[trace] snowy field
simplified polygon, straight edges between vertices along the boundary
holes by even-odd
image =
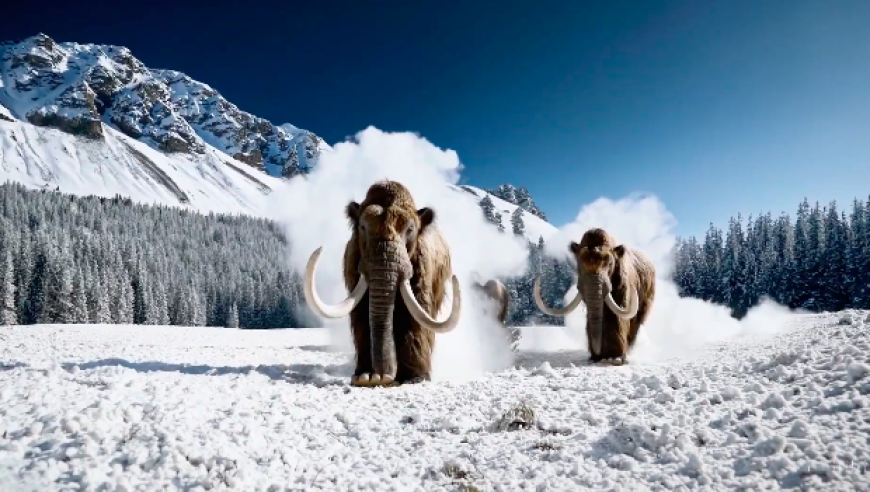
[[[561,327],[526,328],[515,368],[464,383],[436,382],[396,388],[349,388],[350,354],[330,351],[325,330],[245,331],[215,328],[95,326],[29,326],[0,328],[0,490],[246,490],[770,490],[870,490],[870,384],[868,312],[841,315],[796,315],[792,330],[764,341],[744,339],[706,347],[690,359],[650,365],[587,366],[583,352],[541,351],[540,346],[561,346]]]

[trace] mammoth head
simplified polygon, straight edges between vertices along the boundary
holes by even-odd
[[[592,229],[585,233],[580,243],[572,241],[568,247],[574,257],[578,268],[578,275],[589,275],[608,280],[614,274],[617,263],[625,254],[626,250],[624,245],[617,245],[615,239],[608,233],[602,229]]]
[[[392,180],[372,184],[362,204],[351,200],[344,209],[353,229],[348,249],[357,248],[350,256],[358,259],[359,277],[355,288],[348,298],[336,305],[328,305],[320,299],[314,286],[314,274],[321,249],[315,251],[309,261],[304,280],[306,300],[314,312],[323,317],[336,318],[347,316],[368,292],[368,312],[375,358],[384,357],[392,338],[394,309],[398,292],[407,309],[417,322],[439,333],[449,332],[457,325],[461,311],[461,298],[458,281],[453,275],[451,285],[445,287],[448,294],[452,293],[452,307],[448,318],[439,322],[420,306],[412,291],[411,280],[415,275],[414,266],[425,262],[420,256],[425,253],[418,243],[435,220],[435,211],[427,207],[416,209],[411,193],[401,184]]]
[[[418,241],[421,234],[434,221],[435,211],[427,207],[417,210],[412,202],[405,207],[395,205],[386,207],[377,203],[361,204],[351,200],[346,207],[346,214],[354,231],[353,235],[361,258],[359,268],[361,274],[369,277],[372,270],[386,259],[399,260],[400,264],[395,265],[403,276],[409,279],[413,276],[410,259],[418,254]],[[395,248],[399,257],[389,258],[388,248]]]
[[[628,251],[626,247],[617,243],[615,239],[605,230],[599,228],[587,230],[579,243],[571,241],[569,248],[576,261],[578,277],[577,294],[571,302],[563,308],[559,309],[550,308],[545,305],[540,294],[539,277],[535,280],[534,295],[537,306],[545,313],[556,316],[565,316],[578,307],[581,301],[585,301],[587,305],[587,330],[591,333],[594,347],[589,347],[596,353],[600,350],[603,309],[604,304],[619,318],[630,319],[636,316],[639,304],[637,289],[631,289],[628,306],[623,308],[613,300],[611,279]]]

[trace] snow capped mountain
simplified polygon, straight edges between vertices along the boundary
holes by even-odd
[[[123,196],[138,202],[190,207],[205,212],[239,212],[263,217],[264,196],[282,184],[280,178],[290,178],[314,168],[322,152],[332,150],[318,135],[288,123],[277,125],[239,109],[206,83],[199,82],[178,71],[148,68],[125,47],[57,42],[42,33],[21,41],[0,43],[0,181],[12,180],[34,188],[51,189],[80,195]],[[525,189],[504,185],[489,192],[471,186],[451,187],[460,193],[470,193],[480,200],[489,195],[506,231],[512,231],[511,216],[518,205],[523,208],[526,239],[536,243],[540,237],[547,239],[556,229],[548,223]]]
[[[43,33],[18,42],[0,44],[0,104],[6,108],[0,115],[15,118],[39,126],[53,127],[72,134],[98,140],[103,137],[107,126],[163,152],[204,155],[208,146],[250,166],[274,176],[293,176],[315,165],[319,153],[330,148],[321,138],[309,131],[290,125],[278,126],[241,110],[221,96],[216,90],[177,71],[149,69],[125,47],[56,42]]]
[[[557,231],[557,228],[542,219],[538,216],[531,213],[527,213],[525,208],[509,202],[479,188],[467,185],[451,187],[458,191],[468,193],[481,200],[488,196],[495,207],[495,211],[500,214],[501,222],[505,231],[512,231],[511,216],[517,208],[523,208],[522,217],[525,227],[524,235],[529,242],[537,243],[542,236],[545,241]],[[534,207],[534,203],[529,195],[528,200]]]

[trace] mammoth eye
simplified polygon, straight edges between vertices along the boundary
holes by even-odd
[[[364,222],[360,222],[359,227],[361,232],[366,232],[366,226]]]
[[[407,226],[406,231],[405,230],[406,235],[409,235],[413,233],[415,229],[415,225],[412,223]]]

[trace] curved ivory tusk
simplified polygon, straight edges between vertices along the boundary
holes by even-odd
[[[540,277],[536,277],[534,285],[534,300],[539,309],[546,314],[553,316],[566,316],[575,310],[579,305],[582,300],[581,294],[579,288],[577,289],[577,293],[570,303],[562,308],[553,308],[546,306],[542,298],[540,290]]]
[[[322,251],[322,247],[318,247],[312,254],[307,264],[304,279],[304,295],[307,303],[314,313],[323,318],[340,318],[348,315],[362,299],[367,289],[367,284],[365,278],[360,274],[355,288],[347,298],[339,303],[334,305],[327,304],[321,300],[317,293],[314,278],[320,255]]]
[[[414,295],[409,280],[405,279],[400,285],[400,291],[405,304],[413,318],[420,324],[428,327],[437,333],[447,333],[453,330],[458,323],[461,313],[461,295],[459,283],[457,278],[454,274],[451,279],[452,293],[452,308],[447,319],[440,321],[433,319],[420,305]]]
[[[632,289],[628,305],[626,309],[621,308],[614,300],[611,293],[608,293],[605,297],[605,302],[610,309],[620,318],[625,319],[631,319],[636,315],[639,307],[639,301],[638,294],[636,289]]]

